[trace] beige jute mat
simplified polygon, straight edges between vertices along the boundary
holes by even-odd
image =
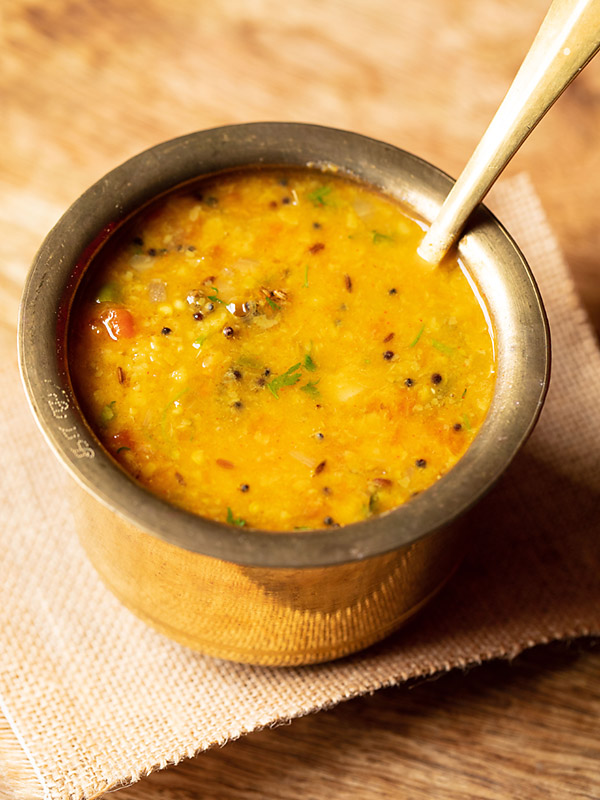
[[[210,747],[268,725],[312,712],[377,688],[496,657],[512,657],[526,647],[556,639],[600,633],[600,351],[576,298],[561,256],[527,177],[519,176],[496,188],[492,205],[522,247],[538,279],[550,317],[554,357],[552,385],[538,429],[497,487],[471,514],[475,544],[466,562],[441,595],[411,625],[370,650],[334,663],[296,669],[272,669],[238,665],[201,656],[163,638],[124,609],[102,585],[79,547],[64,494],[65,476],[55,464],[29,415],[14,366],[0,375],[0,468],[2,476],[0,507],[0,708],[12,728],[13,748],[0,747],[0,774],[20,780],[13,762],[17,751],[23,770],[30,772],[30,799],[91,798]]]

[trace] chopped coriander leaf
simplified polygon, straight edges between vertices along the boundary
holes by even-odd
[[[116,452],[118,454],[123,451],[128,451],[132,448],[130,448],[126,446],[122,446],[118,448]]]
[[[298,363],[289,368],[285,373],[276,377],[266,384],[269,389],[274,396],[279,399],[278,393],[281,388],[293,385],[299,381],[301,376],[299,371],[301,368],[301,364],[299,361]]]
[[[279,310],[280,306],[276,303],[270,297],[266,297],[267,302],[271,308],[275,310]]]
[[[246,525],[246,520],[240,517],[234,517],[231,507],[227,507],[227,523],[233,525],[237,526],[242,527]]]
[[[469,432],[471,432],[472,428],[468,417],[466,414],[462,416],[462,420],[464,428]]]
[[[300,386],[301,391],[307,393],[310,397],[314,398],[318,398],[320,395],[319,390],[316,388],[320,380],[313,382],[312,381],[301,387]]]
[[[192,343],[192,345],[194,348],[199,350],[205,342],[207,338],[207,335],[203,335],[205,336],[200,336],[195,339]]]
[[[321,186],[316,189],[312,192],[307,195],[307,199],[311,201],[315,207],[320,207],[328,205],[328,196],[331,192],[331,186]]]
[[[465,388],[461,396],[461,399],[464,399],[467,393],[467,388],[469,387],[465,387]]]
[[[420,339],[423,333],[425,328],[424,322],[420,329],[413,341],[410,343],[409,347],[412,348],[416,346]]]
[[[386,241],[393,242],[393,237],[374,230],[372,232],[372,240],[373,244],[378,244]]]
[[[219,291],[219,289],[215,287],[211,287],[209,291],[213,293],[212,294],[208,294],[207,297],[211,302],[217,302],[222,304],[225,305],[225,301],[224,301],[218,297]]]
[[[304,366],[308,371],[313,372],[317,369],[317,366],[313,360],[310,354],[306,354],[304,361]]]
[[[431,342],[432,346],[440,352],[446,355],[453,355],[456,349],[449,346],[437,340],[433,339]]]

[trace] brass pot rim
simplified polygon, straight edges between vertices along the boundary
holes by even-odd
[[[458,464],[429,489],[389,513],[344,527],[292,533],[234,527],[200,517],[164,502],[136,483],[102,449],[79,411],[64,364],[63,346],[69,306],[82,273],[105,237],[151,199],[195,178],[233,168],[262,165],[334,167],[347,172],[393,196],[416,217],[431,222],[454,181],[435,166],[403,150],[356,133],[304,123],[260,122],[220,127],[196,132],[159,144],[126,161],[99,180],[70,207],[41,244],[26,282],[19,312],[19,362],[26,393],[37,422],[54,453],[71,474],[97,500],[144,531],[178,547],[245,566],[293,568],[328,566],[374,557],[403,547],[449,524],[482,497],[500,477],[537,422],[546,394],[550,372],[550,344],[548,324],[539,291],[524,257],[504,227],[483,204],[473,215],[457,249],[487,302],[495,330],[498,370],[494,400],[482,429]]]

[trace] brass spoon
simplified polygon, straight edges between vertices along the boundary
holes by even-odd
[[[600,0],[554,0],[529,51],[503,101],[468,162],[446,199],[418,249],[418,253],[426,261],[437,265],[460,234],[470,214],[487,193],[518,148],[564,90],[600,49]]]

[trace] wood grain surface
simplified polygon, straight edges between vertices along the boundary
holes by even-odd
[[[4,0],[1,7],[0,90],[0,355],[13,359],[18,299],[27,268],[44,235],[69,204],[97,178],[133,154],[164,139],[220,124],[271,119],[313,122],[359,131],[415,152],[454,175],[459,173],[505,92],[545,12],[547,0],[300,0],[145,0]],[[600,655],[591,642],[539,649],[508,664],[494,664],[409,689],[388,690],[280,728],[258,733],[151,777],[121,792],[122,800],[236,800],[243,798],[416,798],[451,800],[467,798],[600,798],[599,688]],[[600,59],[579,76],[509,166],[508,172],[529,171],[597,331],[600,327]],[[15,797],[8,783],[0,783],[0,800]]]

